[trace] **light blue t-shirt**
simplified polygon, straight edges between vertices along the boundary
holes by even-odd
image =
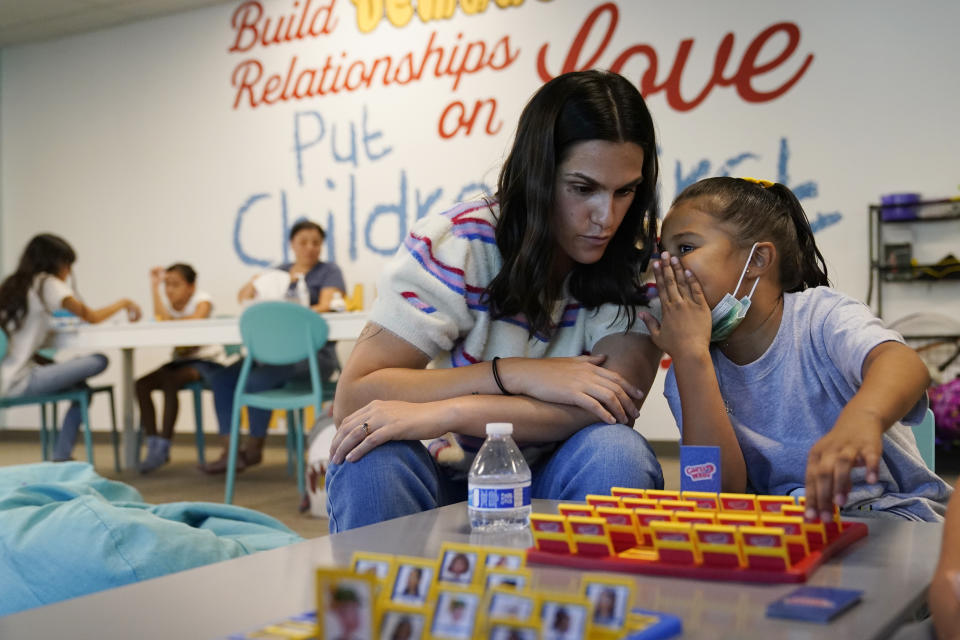
[[[886,341],[904,342],[899,334],[884,327],[865,305],[828,287],[819,287],[796,293],[785,293],[783,316],[775,340],[758,360],[740,367],[729,360],[716,347],[710,350],[721,393],[742,451],[751,488],[760,494],[787,494],[804,487],[807,457],[812,446],[834,426],[838,416],[862,384],[862,366],[871,349]],[[910,428],[904,425],[921,422],[929,405],[925,396],[896,424],[885,433],[878,485],[866,484],[864,467],[853,469],[853,487],[844,510],[854,511],[865,508],[890,512],[912,520],[941,521],[952,489],[925,466]],[[681,408],[673,367],[667,373],[664,392],[678,425],[682,432]]]

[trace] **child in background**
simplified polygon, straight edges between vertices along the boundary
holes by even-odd
[[[862,304],[830,288],[825,265],[800,202],[785,185],[747,179],[721,177],[702,180],[681,192],[662,224],[661,237],[662,256],[653,266],[663,311],[662,326],[648,313],[642,314],[656,343],[674,359],[665,383],[665,393],[686,445],[713,445],[721,447],[723,491],[754,491],[765,494],[795,494],[805,491],[808,518],[829,516],[835,504],[858,515],[941,521],[951,488],[925,466],[908,425],[920,422],[927,409],[928,374],[922,360]]]
[[[335,263],[320,261],[326,231],[321,226],[309,220],[301,220],[294,224],[289,233],[290,248],[295,260],[259,274],[242,287],[238,293],[238,300],[242,305],[252,301],[267,300],[296,300],[303,294],[305,304],[318,313],[331,311],[330,305],[336,294],[342,297],[346,287],[341,270]],[[201,471],[208,474],[223,474],[227,467],[234,396],[243,362],[236,362],[211,378],[210,385],[213,392],[221,437],[222,451],[219,458],[202,466]],[[246,392],[258,392],[278,388],[297,378],[307,379],[309,363],[305,360],[291,365],[274,365],[255,363],[247,380]],[[249,436],[244,446],[238,449],[237,470],[261,463],[271,411],[250,407],[247,412],[250,428]],[[329,381],[340,366],[336,350],[336,341],[329,341],[316,353],[322,381]]]
[[[132,322],[140,318],[140,308],[126,297],[100,309],[91,309],[81,302],[67,281],[77,257],[75,251],[63,238],[50,234],[40,234],[31,239],[20,258],[16,271],[0,283],[0,326],[8,338],[7,350],[0,366],[0,396],[15,397],[52,393],[83,386],[86,379],[102,372],[107,366],[107,358],[101,354],[85,355],[61,363],[39,364],[35,352],[43,345],[51,328],[53,311],[64,309],[90,323],[99,323],[124,308]],[[72,403],[63,420],[60,433],[54,447],[53,460],[58,461],[69,460],[81,420],[79,404]]]
[[[136,391],[140,409],[141,425],[147,436],[147,453],[139,468],[141,473],[148,473],[169,461],[169,452],[179,407],[178,391],[191,382],[200,380],[223,368],[224,350],[220,345],[174,347],[173,360],[137,380]],[[160,321],[209,318],[212,313],[213,307],[210,295],[196,289],[196,272],[191,266],[183,263],[176,263],[166,268],[154,267],[150,273],[155,318]],[[152,390],[162,390],[164,394],[164,408],[162,432],[158,435],[155,410],[151,396]]]

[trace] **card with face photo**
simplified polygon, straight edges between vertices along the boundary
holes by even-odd
[[[540,630],[538,624],[531,622],[525,622],[502,620],[491,620],[489,624],[486,636],[490,640],[539,640],[540,636]]]
[[[583,593],[591,603],[591,623],[594,630],[601,629],[616,631],[622,630],[626,623],[628,612],[632,604],[634,588],[634,583],[631,579],[614,576],[600,576],[593,575],[583,580]]]
[[[529,589],[531,584],[531,575],[528,569],[514,570],[489,569],[486,573],[484,579],[484,588],[488,591],[497,587],[506,587],[514,589],[518,591],[525,591]]]
[[[353,640],[372,640],[376,601],[375,597],[377,582],[372,575],[358,575],[346,569],[320,568],[316,574],[317,616],[319,637],[328,638],[349,638]]]
[[[588,637],[591,629],[590,617],[591,605],[587,598],[564,593],[540,593],[539,617],[541,628],[541,639],[546,640],[582,640]]]
[[[377,640],[420,640],[425,637],[427,615],[424,609],[416,610],[403,607],[388,605],[381,612],[376,636]]]
[[[500,548],[487,548],[485,552],[485,566],[486,570],[495,569],[519,570],[525,567],[525,550],[520,549]]]
[[[426,602],[436,575],[436,561],[412,557],[397,557],[393,581],[388,599],[392,603],[415,607],[422,607]]]
[[[362,574],[371,573],[380,581],[386,581],[392,576],[392,572],[395,566],[395,556],[387,554],[383,554],[368,552],[358,551],[353,554],[351,561],[351,566],[356,574]]]
[[[444,586],[440,583],[434,591],[434,597],[430,599],[434,604],[430,620],[430,637],[445,640],[468,640],[473,638],[477,621],[479,616],[481,596],[480,589],[475,587],[461,588],[450,586]]]
[[[441,583],[449,583],[463,585],[469,585],[477,583],[482,572],[480,568],[484,566],[485,554],[481,548],[469,545],[447,543],[441,546],[439,572],[437,581]]]
[[[487,593],[485,610],[487,618],[508,619],[527,621],[531,619],[535,610],[536,598],[528,593],[519,592],[513,589],[505,587],[499,587],[491,590]]]

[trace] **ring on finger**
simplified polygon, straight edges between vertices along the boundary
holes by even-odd
[[[366,437],[370,435],[370,431],[368,422],[363,422],[361,426],[364,432],[364,437]]]

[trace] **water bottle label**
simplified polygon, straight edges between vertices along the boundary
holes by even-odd
[[[468,500],[471,508],[489,511],[502,511],[509,510],[531,505],[531,484],[528,482],[522,485],[486,485],[479,487],[470,487]]]

